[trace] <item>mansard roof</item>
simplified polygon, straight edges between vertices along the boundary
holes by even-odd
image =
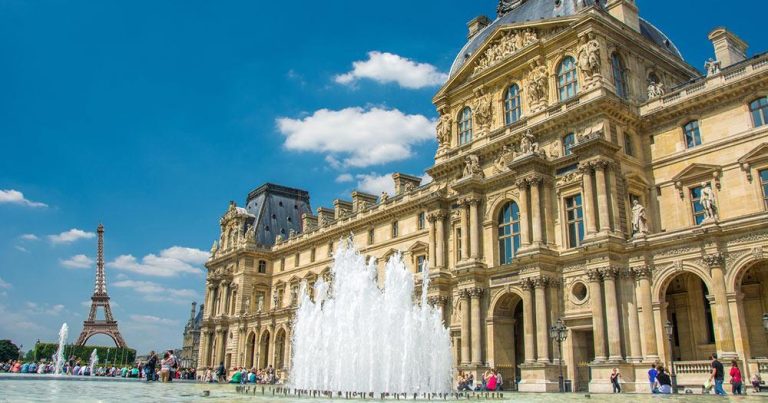
[[[255,217],[252,225],[256,225],[255,234],[257,244],[269,246],[274,245],[276,236],[281,235],[286,239],[292,230],[297,233],[302,233],[302,214],[306,213],[311,214],[311,210],[309,193],[303,190],[267,183],[250,192],[247,199],[245,209]]]
[[[602,7],[606,1],[599,0],[563,0],[559,2],[559,6],[551,0],[529,0],[518,3],[511,9],[473,36],[457,55],[450,70],[450,77],[454,77],[462,68],[467,61],[482,47],[484,43],[492,37],[495,32],[502,27],[526,23],[532,23],[559,18],[573,16],[577,14],[582,10],[593,6]],[[640,24],[641,34],[648,40],[682,60],[682,56],[678,49],[664,33],[647,21],[640,17]]]

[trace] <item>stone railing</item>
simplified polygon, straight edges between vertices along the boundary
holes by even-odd
[[[711,361],[677,361],[672,363],[673,372],[676,376],[676,382],[681,392],[686,389],[689,389],[695,393],[701,393],[701,387],[707,380],[711,371]]]

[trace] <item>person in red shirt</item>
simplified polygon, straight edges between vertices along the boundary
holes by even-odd
[[[742,375],[736,360],[732,360],[732,366],[730,370],[729,374],[731,378],[732,392],[734,395],[743,393],[741,391],[743,382],[742,379]]]

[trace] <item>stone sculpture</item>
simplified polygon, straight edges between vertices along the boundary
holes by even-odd
[[[650,81],[648,87],[648,100],[653,99],[657,97],[663,96],[665,93],[665,91],[663,83],[657,83],[653,81]]]
[[[474,120],[479,130],[479,135],[481,136],[488,133],[491,125],[492,117],[492,105],[490,97],[491,96],[485,95],[477,98],[472,107],[474,114]]]
[[[701,183],[701,188],[700,203],[703,209],[705,219],[701,222],[704,224],[709,223],[717,221],[717,208],[715,195],[709,183]]]
[[[450,137],[452,121],[451,117],[447,114],[443,113],[440,117],[437,124],[436,128],[438,144],[438,148],[441,149],[450,145]]]
[[[547,68],[538,60],[531,63],[531,71],[527,85],[528,99],[532,110],[536,111],[541,109],[542,106],[546,104],[547,100],[548,83]]]
[[[644,206],[641,205],[637,199],[634,199],[632,203],[632,219],[633,231],[635,236],[641,236],[646,234],[650,231],[648,231],[647,219]]]
[[[463,173],[463,177],[465,178],[469,177],[476,176],[482,177],[483,175],[478,156],[473,154],[465,156],[465,167]]]
[[[578,66],[588,81],[600,76],[601,61],[600,52],[600,44],[593,33],[591,33],[581,37],[578,52]]]
[[[705,69],[707,73],[707,76],[711,76],[720,73],[721,67],[721,63],[718,61],[711,58],[709,58],[705,63]]]
[[[535,137],[529,128],[521,137],[519,149],[522,156],[534,154],[539,154],[539,144],[535,141]]]

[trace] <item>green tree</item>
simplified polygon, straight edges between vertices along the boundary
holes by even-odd
[[[0,340],[0,361],[14,360],[19,358],[19,348],[13,343],[9,340]]]

